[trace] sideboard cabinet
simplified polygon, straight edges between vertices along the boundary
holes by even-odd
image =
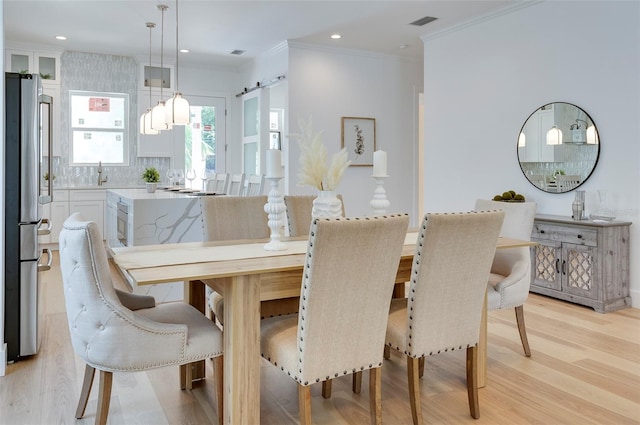
[[[539,244],[532,247],[532,270],[530,291],[587,306],[601,313],[629,307],[631,303],[629,292],[629,230],[630,222],[614,221],[603,223],[595,223],[590,220],[575,221],[569,217],[546,215],[537,215],[534,222],[531,239]]]

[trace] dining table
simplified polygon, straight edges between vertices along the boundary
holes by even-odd
[[[185,300],[204,314],[206,305],[205,283],[224,296],[225,302],[223,322],[224,359],[223,386],[224,407],[222,412],[225,424],[260,424],[260,302],[299,296],[308,240],[304,238],[283,238],[285,249],[277,251],[265,250],[266,240],[244,240],[238,241],[181,243],[112,248],[111,253],[116,266],[127,281],[138,286],[179,281],[185,281]],[[395,280],[394,297],[403,297],[406,283],[410,277],[418,231],[411,230],[407,233]],[[485,298],[478,349],[478,385],[483,388],[486,378],[486,362],[487,330]],[[192,380],[204,379],[204,360],[191,364],[181,376],[181,388],[191,388]],[[499,237],[496,249],[503,249],[530,246],[536,244],[529,241]]]

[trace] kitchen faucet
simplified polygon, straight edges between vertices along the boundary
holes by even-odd
[[[103,180],[102,175],[103,170],[102,165],[100,160],[97,171],[98,173],[98,186],[102,186],[102,184],[107,182],[108,180],[108,176],[104,176],[106,177]]]

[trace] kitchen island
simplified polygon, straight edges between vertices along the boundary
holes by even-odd
[[[183,242],[198,242],[203,240],[203,232],[199,197],[184,193],[161,190],[151,193],[143,189],[109,189],[107,193],[106,220],[106,241],[109,248]],[[183,299],[183,282],[178,282],[168,285],[152,285],[132,288],[133,293],[153,295],[158,303]]]

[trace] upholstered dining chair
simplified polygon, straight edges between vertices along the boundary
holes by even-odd
[[[394,298],[391,302],[386,338],[386,344],[406,355],[410,403],[414,425],[423,423],[420,394],[419,375],[419,363],[424,357],[459,349],[466,349],[466,368],[468,397],[471,417],[479,418],[476,354],[488,277],[504,215],[504,211],[485,211],[479,212],[436,214],[426,214],[420,228],[412,267],[409,293],[407,298]]]
[[[233,196],[239,196],[243,195],[244,189],[245,177],[245,173],[234,174],[230,175],[228,187],[227,194]]]
[[[313,195],[286,195],[284,199],[286,210],[287,223],[290,236],[294,237],[309,234],[309,230],[312,219],[313,200],[317,197]],[[344,201],[341,194],[336,195],[340,200],[342,204],[342,215],[345,216]]]
[[[518,330],[525,355],[530,358],[531,354],[526,331],[523,305],[528,297],[531,279],[531,256],[529,246],[497,251],[492,265],[487,292],[487,310],[506,309],[514,308]],[[490,200],[478,199],[475,205],[475,210],[502,209],[505,213],[505,218],[501,230],[500,235],[504,237],[530,241],[536,210],[536,202],[512,203],[498,202]]]
[[[370,407],[372,424],[381,424],[381,371],[385,329],[388,318],[388,309],[408,225],[408,215],[391,215],[382,217],[314,219],[310,229],[301,290],[299,314],[273,317],[261,321],[261,355],[294,379],[298,384],[300,424],[311,424],[311,400],[310,385],[359,371],[370,370]]]
[[[156,305],[153,297],[136,295],[116,290],[112,283],[106,251],[99,231],[95,223],[85,221],[77,212],[67,219],[60,234],[60,261],[70,336],[74,351],[86,364],[84,379],[76,414],[78,420],[84,415],[96,369],[100,371],[99,395],[95,424],[105,424],[107,420],[114,372],[134,372],[180,364],[181,381],[186,388],[190,386],[190,363],[207,358],[215,358],[216,375],[222,370],[222,333],[214,324],[192,306],[182,302],[175,302]],[[219,384],[217,393],[219,419],[222,424],[222,392]]]
[[[245,197],[223,196],[214,196],[210,197],[202,197],[201,202],[203,229],[203,236],[205,241],[219,241],[257,239],[268,239],[270,235],[270,230],[268,226],[268,217],[264,210],[264,206],[267,202],[267,196],[249,196]],[[265,301],[261,302],[261,315],[266,316],[296,312],[298,305],[298,296],[279,300]],[[224,299],[222,295],[215,291],[208,289],[209,306],[212,320],[223,324]]]

